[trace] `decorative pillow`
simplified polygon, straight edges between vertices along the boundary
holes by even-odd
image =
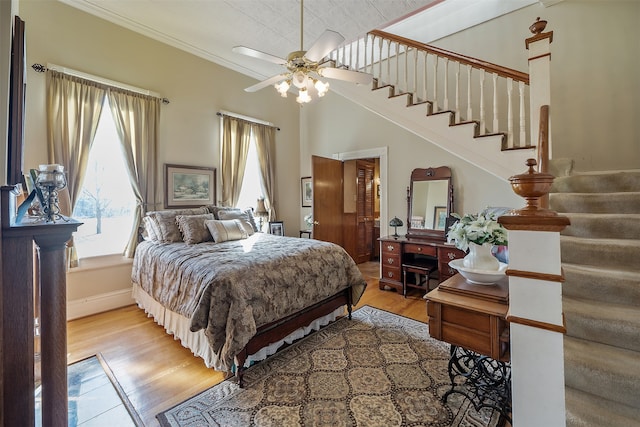
[[[153,218],[149,216],[145,216],[143,219],[143,236],[146,240],[155,241],[159,241],[158,229],[157,225],[153,219]]]
[[[195,244],[207,241],[211,241],[212,237],[208,229],[205,225],[205,221],[215,219],[213,214],[207,213],[208,214],[190,215],[177,215],[175,219],[182,236],[184,242],[188,244]]]
[[[219,216],[219,212],[224,211],[234,211],[241,212],[241,209],[237,208],[231,207],[212,205],[208,205],[207,208],[210,213],[214,214],[215,218],[216,219],[220,219]]]
[[[245,228],[242,224],[241,220],[237,219],[233,219],[231,220],[209,220],[205,221],[205,225],[209,230],[215,242],[218,243],[231,240],[238,240],[247,238],[248,234]]]
[[[205,214],[209,212],[205,206],[201,208],[169,210],[149,212],[148,214],[158,225],[158,232],[159,241],[167,243],[170,242],[178,242],[182,241],[182,236],[175,219],[177,215],[190,215]]]
[[[218,220],[224,220],[239,219],[243,224],[247,230],[248,235],[253,235],[257,231],[257,227],[254,228],[254,226],[252,223],[253,216],[252,215],[250,210],[245,211],[235,210],[222,210],[218,212]],[[255,223],[254,219],[253,223]]]

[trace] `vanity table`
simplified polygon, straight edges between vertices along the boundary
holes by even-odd
[[[439,283],[458,273],[448,265],[449,261],[464,257],[465,253],[446,243],[446,234],[447,223],[453,208],[453,190],[450,167],[443,166],[435,168],[414,169],[411,175],[410,184],[407,190],[407,234],[403,237],[386,236],[380,238],[380,252],[381,276],[379,282],[380,289],[393,288],[406,294],[407,287],[419,288],[429,291],[429,279],[438,277]]]

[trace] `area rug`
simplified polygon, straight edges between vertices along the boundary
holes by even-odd
[[[427,324],[367,306],[354,311],[352,320],[343,318],[290,346],[265,361],[251,367],[245,372],[245,386],[241,390],[233,380],[227,380],[157,416],[161,425],[186,427],[205,426],[258,426],[262,427],[307,426],[345,427],[350,426],[393,427],[398,426],[497,426],[500,414],[486,407],[477,412],[467,399],[457,394],[450,395],[445,405],[440,398],[451,388],[446,366],[449,359],[449,344],[429,338]]]

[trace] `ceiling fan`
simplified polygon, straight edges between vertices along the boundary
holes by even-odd
[[[303,50],[303,0],[301,0],[300,25],[300,50],[289,53],[286,59],[243,46],[237,46],[232,49],[233,52],[268,61],[286,67],[286,71],[244,89],[248,92],[254,92],[273,84],[282,97],[287,97],[287,93],[292,84],[298,89],[297,102],[303,104],[311,101],[310,91],[316,91],[319,97],[325,96],[330,84],[322,81],[321,78],[337,79],[362,84],[370,84],[372,80],[372,74],[334,67],[331,61],[324,59],[328,54],[345,41],[344,36],[334,31],[326,30],[307,51]]]

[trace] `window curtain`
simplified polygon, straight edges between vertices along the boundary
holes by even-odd
[[[260,167],[260,171],[262,190],[265,197],[265,206],[269,214],[267,219],[270,221],[277,219],[275,204],[276,196],[275,181],[274,177],[275,169],[275,133],[276,129],[274,127],[260,124],[253,124],[252,129],[258,158]]]
[[[159,199],[157,192],[158,187],[157,168],[158,130],[160,115],[160,99],[145,95],[111,88],[108,93],[108,98],[125,158],[131,184],[136,200],[136,206],[134,216],[134,222],[129,240],[124,251],[124,257],[133,258],[138,242],[138,233],[145,213],[149,210],[155,210]]]
[[[61,206],[61,214],[71,216],[82,187],[91,146],[94,139],[102,109],[106,88],[97,83],[51,70],[46,73],[47,92],[46,97],[47,131],[48,154],[50,163],[60,164],[64,167],[67,174],[67,185],[70,202]],[[67,244],[67,262],[69,267],[78,267],[78,257],[72,237]]]
[[[235,206],[239,199],[242,184],[245,170],[250,141],[252,123],[238,118],[224,115],[222,119],[222,124],[223,130],[222,134],[221,155],[222,195],[222,206]]]

